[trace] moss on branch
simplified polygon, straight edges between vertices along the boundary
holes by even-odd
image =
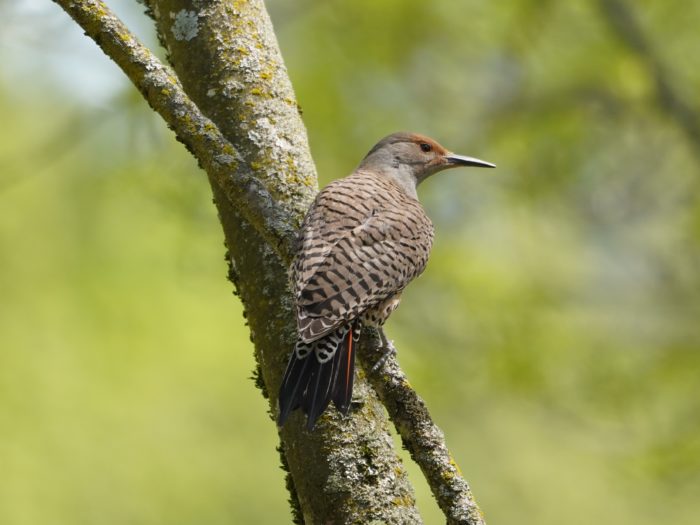
[[[412,387],[394,357],[390,357],[381,372],[370,376],[369,381],[383,403],[402,440],[404,446],[421,469],[449,525],[485,525],[484,516],[474,498],[468,484],[446,445],[444,435],[433,421],[424,402]],[[369,370],[382,353],[379,337],[375,334],[363,336],[359,355],[364,369]]]

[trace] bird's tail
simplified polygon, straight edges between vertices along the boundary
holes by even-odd
[[[356,322],[344,326],[316,341],[309,343],[298,341],[290,358],[279,393],[279,410],[278,425],[282,426],[292,411],[300,407],[307,416],[307,429],[312,430],[317,420],[331,401],[341,413],[347,414],[351,400],[354,376],[355,347],[360,335],[360,324]]]

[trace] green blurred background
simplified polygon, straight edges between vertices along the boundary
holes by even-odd
[[[451,171],[426,182],[420,193],[438,232],[429,269],[408,291],[388,326],[413,385],[425,397],[491,524],[697,524],[700,514],[700,108],[700,2],[628,1],[640,31],[615,9],[617,2],[359,0],[274,2],[268,4],[305,119],[322,184],[349,173],[376,140],[395,130],[414,130],[434,136],[452,150],[498,163],[497,171]],[[15,525],[288,523],[289,519],[275,428],[252,381],[252,350],[237,301],[225,276],[223,240],[204,174],[117,70],[52,2],[3,0],[0,9],[0,300],[0,524]],[[153,28],[134,1],[109,2],[154,49]],[[407,458],[426,523],[443,521],[420,475]]]

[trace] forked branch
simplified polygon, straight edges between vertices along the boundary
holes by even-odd
[[[100,0],[55,0],[124,72],[152,107],[166,122],[195,157],[211,179],[215,194],[221,193],[274,251],[285,267],[291,261],[298,218],[281,206],[217,125],[205,116],[185,92],[174,72],[162,63],[132,35],[122,22]],[[353,467],[351,463],[371,460],[373,469],[379,466],[389,473],[384,488],[378,480],[370,481],[354,495],[356,507],[367,505],[372,491],[377,495],[393,494],[395,500],[369,503],[373,507],[346,510],[344,516],[351,521],[359,515],[389,523],[418,523],[420,519],[413,505],[411,489],[404,482],[405,473],[400,472],[389,440],[376,435],[385,431],[383,416],[374,411],[372,397],[360,388],[359,397],[366,403],[361,417],[339,422],[334,415],[327,429],[317,429],[314,436],[292,428],[283,430],[281,434],[287,452],[307,446],[306,460],[322,463],[332,470],[318,479],[327,484],[332,477],[340,490],[352,481],[343,479],[344,472]],[[433,422],[423,402],[408,384],[396,361],[391,359],[382,373],[371,376],[369,380],[384,404],[406,447],[423,471],[449,524],[483,525],[483,518],[467,484],[446,447],[443,434]],[[266,346],[256,354],[261,366],[283,366],[287,351],[279,348],[279,334],[274,336],[257,333],[254,337],[257,346]],[[291,490],[298,493],[305,521],[319,521],[318,509],[311,509],[306,493],[321,499],[320,487],[309,480],[295,479]],[[367,356],[378,343],[373,340],[364,352],[362,361],[365,365],[373,359]],[[274,369],[268,371],[267,390],[274,390],[274,381],[268,378],[278,375]],[[222,216],[225,232],[235,228],[237,224]],[[378,420],[369,426],[362,423],[368,415]],[[363,431],[363,436],[352,438],[346,432]],[[250,318],[252,328],[264,322]],[[336,423],[346,429],[345,434],[333,427]],[[234,5],[226,5],[226,13],[235,11]],[[374,459],[357,454],[378,454]],[[255,314],[255,309],[248,304],[246,308]],[[333,502],[336,495],[332,494],[328,500]]]

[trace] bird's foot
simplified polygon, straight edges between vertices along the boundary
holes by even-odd
[[[385,335],[381,329],[379,332],[383,350],[384,350],[382,354],[369,373],[376,373],[384,366],[386,362],[389,358],[397,353],[397,351],[392,341],[387,339]]]

